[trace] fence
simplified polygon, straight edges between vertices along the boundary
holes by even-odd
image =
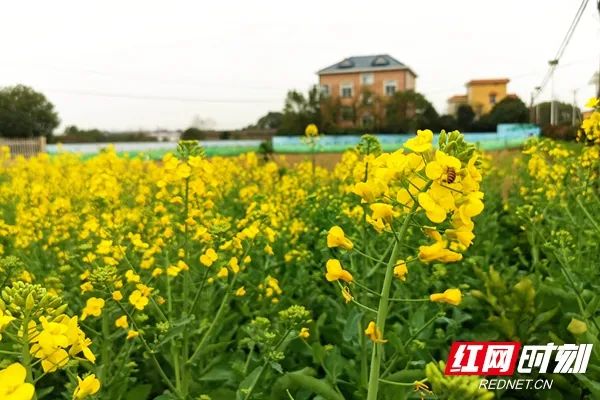
[[[36,154],[46,152],[46,139],[43,135],[39,137],[31,138],[16,139],[12,139],[0,138],[0,147],[7,146],[10,150],[11,156],[21,155],[25,157],[35,156]]]
[[[465,140],[472,143],[477,143],[483,150],[496,150],[516,147],[520,146],[531,137],[540,135],[540,128],[532,124],[498,124],[496,132],[482,133],[472,132],[468,133],[464,133]],[[340,152],[356,146],[360,141],[361,135],[322,135],[317,143],[315,150],[317,152]],[[276,152],[281,153],[307,153],[310,149],[301,136],[275,136],[273,139],[273,147]],[[415,136],[412,134],[374,134],[379,140],[384,151],[393,151],[401,147],[406,141]],[[434,142],[436,142],[439,134],[434,134]]]

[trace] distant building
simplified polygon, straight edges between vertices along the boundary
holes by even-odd
[[[356,105],[360,102],[369,105],[369,96],[377,96],[384,99],[393,95],[397,92],[415,89],[416,74],[407,66],[389,55],[357,56],[350,57],[318,71],[321,93],[335,100],[339,100],[342,107],[339,125],[343,127],[350,127],[358,125],[365,126],[372,124],[374,110],[369,110],[369,107],[362,107],[357,116],[357,109]]]
[[[469,104],[478,117],[482,115],[490,112],[494,105],[509,95],[507,93],[507,85],[510,79],[504,78],[498,79],[481,79],[469,81],[466,85],[467,91],[467,95],[454,95],[448,99],[448,113],[455,115],[458,108],[461,104]]]
[[[468,104],[467,99],[467,95],[454,95],[447,100],[447,113],[451,115],[456,115],[458,109],[461,105]]]
[[[179,141],[181,134],[182,133],[178,131],[160,130],[156,130],[147,133],[147,136],[155,138],[160,142],[175,142]]]

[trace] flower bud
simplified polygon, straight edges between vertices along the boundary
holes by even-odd
[[[35,301],[34,300],[33,295],[31,292],[27,295],[25,303],[25,310],[27,311],[31,311],[35,305]]]

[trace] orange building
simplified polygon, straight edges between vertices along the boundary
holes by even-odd
[[[454,95],[447,100],[447,113],[451,115],[456,115],[458,109],[461,105],[468,104],[467,97],[468,99],[467,95]]]
[[[462,104],[469,104],[477,116],[480,116],[490,112],[494,105],[503,99],[508,96],[507,91],[507,85],[510,79],[504,78],[497,79],[479,79],[469,81],[466,85],[467,91],[467,95],[457,95],[453,96],[448,99],[448,114],[455,114],[458,108]]]
[[[375,97],[382,99],[392,96],[397,92],[415,89],[416,74],[407,66],[389,55],[381,55],[349,57],[337,63],[318,71],[320,88],[322,93],[341,104],[341,115],[338,124],[345,127],[372,125],[373,120],[377,111],[372,107],[368,107]],[[357,104],[362,106],[357,108]]]

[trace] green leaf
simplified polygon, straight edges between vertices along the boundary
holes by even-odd
[[[199,381],[222,381],[233,380],[235,379],[235,375],[230,366],[227,366],[222,364],[216,366],[212,368],[205,374],[198,378]]]
[[[589,389],[592,394],[592,398],[595,398],[600,399],[600,382],[594,381],[593,381],[582,374],[574,374],[574,375],[585,387]]]
[[[272,368],[280,374],[283,374],[283,370],[281,364],[273,361],[269,363]]]
[[[195,316],[188,316],[190,317],[185,317],[178,321],[174,322],[172,326],[167,333],[158,344],[157,347],[161,346],[173,339],[183,334],[183,331],[187,329],[187,325],[195,320]]]
[[[343,334],[343,338],[345,341],[349,341],[357,337],[358,331],[358,325],[364,313],[357,311],[353,310],[352,314],[348,318],[344,327]]]
[[[148,384],[140,384],[135,386],[128,391],[125,396],[125,400],[145,400],[149,398],[152,389],[152,385]]]
[[[325,379],[318,379],[312,376],[316,374],[314,370],[310,368],[304,368],[304,369],[288,373],[278,379],[273,386],[271,394],[271,399],[289,399],[287,392],[296,389],[308,390],[326,400],[345,400]]]
[[[262,365],[257,367],[248,375],[244,378],[240,384],[236,393],[236,400],[243,400],[245,397],[247,392],[257,379],[258,379],[262,372],[263,368]]]
[[[540,313],[535,319],[528,330],[529,334],[535,331],[538,327],[539,326],[549,321],[558,313],[560,308],[557,306],[547,311]]]

